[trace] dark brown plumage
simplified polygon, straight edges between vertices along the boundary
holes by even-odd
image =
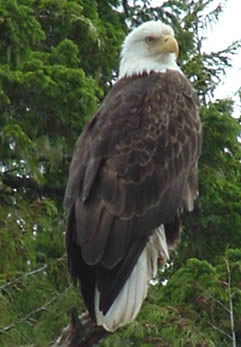
[[[154,229],[164,224],[168,246],[172,246],[178,237],[178,215],[180,208],[184,206],[191,210],[197,191],[197,161],[200,155],[201,141],[201,128],[198,110],[199,102],[189,82],[179,71],[169,70],[164,73],[154,73],[120,79],[113,87],[96,113],[84,129],[77,142],[70,169],[65,198],[65,206],[68,211],[66,238],[69,269],[74,281],[80,281],[85,302],[93,319],[95,319],[94,298],[96,284],[100,294],[100,310],[105,314],[110,308],[128,278],[140,255]]]

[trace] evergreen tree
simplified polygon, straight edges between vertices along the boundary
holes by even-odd
[[[206,55],[201,48],[208,24],[218,19],[222,9],[222,3],[209,13],[209,6],[213,4],[214,0],[166,1],[161,7],[151,8],[151,1],[133,2],[114,0],[17,0],[0,1],[0,219],[0,346],[46,346],[52,343],[69,320],[69,312],[73,306],[85,310],[78,290],[69,285],[64,246],[64,214],[62,203],[67,174],[74,144],[85,123],[94,112],[117,76],[118,58],[121,44],[129,27],[134,27],[147,20],[160,19],[174,28],[180,47],[179,64],[196,89],[201,101],[201,115],[204,129],[203,150],[199,165],[200,197],[192,214],[182,214],[183,230],[181,242],[170,263],[159,275],[158,284],[153,286],[141,312],[135,322],[113,334],[103,342],[103,346],[220,346],[241,345],[241,290],[240,286],[241,262],[241,176],[240,120],[232,118],[233,101],[228,99],[215,100],[214,95],[217,84],[223,77],[231,57],[239,46],[236,42],[224,51]]]

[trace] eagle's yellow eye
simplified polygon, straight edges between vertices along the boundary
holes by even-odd
[[[145,42],[150,43],[154,41],[154,37],[149,36],[145,38]]]

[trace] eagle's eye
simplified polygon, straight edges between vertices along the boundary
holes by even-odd
[[[150,43],[154,41],[155,40],[154,37],[150,36],[147,36],[145,39],[146,44],[147,43]]]

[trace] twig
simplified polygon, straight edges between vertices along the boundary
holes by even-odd
[[[213,328],[222,334],[226,336],[231,340],[232,340],[232,336],[231,336],[224,331],[217,327],[211,323],[209,323],[212,328]]]
[[[228,283],[228,291],[229,299],[230,317],[230,321],[232,337],[232,346],[235,347],[236,347],[236,336],[234,328],[234,322],[233,305],[231,289],[231,272],[228,260],[229,259],[225,258],[226,267],[227,267],[228,280],[227,285]]]
[[[217,299],[210,294],[209,293],[208,298],[210,298],[211,299],[219,305],[226,311],[229,313],[230,313],[230,309],[224,305],[221,301]]]
[[[202,287],[199,285],[197,286],[199,290],[200,290],[207,295],[207,298],[213,300],[215,302],[220,306],[226,311],[229,313],[230,313],[230,309],[224,305],[221,301],[217,299],[212,295],[209,293],[210,294],[206,294]],[[226,285],[228,285],[228,283],[227,282],[219,281],[222,283]]]

